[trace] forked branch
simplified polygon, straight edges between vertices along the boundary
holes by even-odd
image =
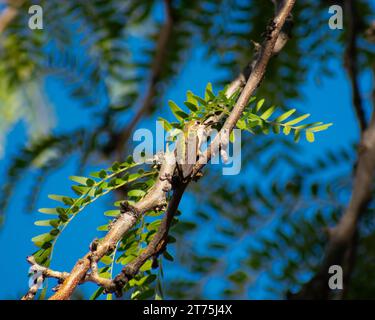
[[[132,206],[124,203],[124,209],[120,216],[113,224],[103,240],[91,246],[91,250],[81,259],[77,263],[54,295],[49,299],[56,300],[69,299],[77,286],[85,280],[91,274],[96,282],[101,281],[96,272],[96,263],[106,254],[114,249],[116,245],[131,228],[136,224],[138,219],[148,211],[158,206],[165,204],[166,198],[166,190],[170,190],[171,184],[167,178],[174,175],[176,164],[173,154],[167,153],[162,164],[157,181],[144,198]],[[254,61],[253,67],[244,87],[240,84],[235,84],[232,88],[242,91],[231,113],[226,120],[221,130],[231,132],[242,113],[250,98],[263,79],[269,59],[276,53],[275,45],[281,34],[282,27],[291,13],[295,0],[280,1],[275,18],[270,23],[267,29],[266,38],[259,50]],[[107,290],[119,293],[123,285],[128,281],[130,277],[135,275],[146,260],[162,251],[166,243],[166,238],[173,216],[177,209],[182,196],[189,181],[187,182],[180,181],[175,187],[164,218],[158,232],[154,237],[148,247],[113,280],[109,280],[100,284]],[[191,177],[195,176],[211,157],[210,154],[200,157],[195,166],[195,170]],[[220,143],[216,138],[212,142],[217,148]],[[208,153],[212,149],[208,148]]]

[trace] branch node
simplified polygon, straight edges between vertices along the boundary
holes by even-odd
[[[137,208],[132,205],[127,201],[126,200],[120,203],[120,210],[121,214],[128,213],[129,213],[133,216],[137,218],[141,215],[141,213]]]
[[[97,238],[95,238],[91,243],[89,247],[89,248],[92,254],[93,253],[96,251],[99,244],[99,239]]]

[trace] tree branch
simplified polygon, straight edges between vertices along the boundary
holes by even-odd
[[[252,60],[243,70],[229,86],[226,93],[229,98],[232,95],[240,88],[242,89],[245,85],[257,62],[259,58],[261,50],[261,46],[256,42],[252,41],[255,49],[255,54]],[[280,31],[274,46],[272,50],[272,55],[278,54],[284,47],[289,39],[290,39],[293,26],[293,17],[290,11]],[[282,7],[284,1],[275,0],[271,0],[274,5],[275,9],[275,17]]]
[[[358,53],[357,46],[358,24],[358,19],[357,15],[356,6],[353,0],[345,0],[345,11],[348,12],[348,22],[347,26],[348,34],[348,43],[347,47],[345,51],[344,60],[344,64],[347,71],[352,89],[352,101],[360,128],[362,133],[366,128],[366,121],[358,80],[357,60]]]
[[[120,274],[116,276],[110,285],[105,288],[107,292],[115,292],[117,296],[122,296],[122,290],[126,283],[136,275],[147,260],[155,256],[155,258],[165,250],[167,243],[167,239],[172,220],[176,213],[184,192],[188,184],[181,184],[176,188],[170,201],[168,207],[156,234],[153,237],[151,241],[141,254],[131,262],[126,265],[122,270]]]
[[[158,230],[142,253],[131,262],[124,267],[120,274],[113,279],[104,278],[99,275],[97,263],[98,259],[93,254],[90,258],[91,262],[90,266],[91,270],[80,283],[89,282],[93,282],[104,288],[106,293],[110,293],[114,292],[118,297],[122,295],[122,290],[126,283],[136,275],[147,260],[153,257],[156,257],[166,249],[168,235],[172,220],[176,213],[183,194],[186,188],[187,184],[181,184],[174,192]],[[34,257],[32,255],[26,259],[33,267],[33,271],[40,273],[40,276],[36,279],[35,283],[21,300],[30,300],[34,299],[36,293],[45,278],[55,278],[62,282],[72,275],[68,273],[55,271],[43,266],[37,264]],[[54,290],[60,290],[61,286],[59,284]]]
[[[63,272],[54,271],[46,267],[38,265],[35,260],[36,259],[32,256],[28,256],[30,257],[27,257],[27,261],[32,265],[32,270],[37,276],[34,281],[34,284],[30,287],[28,292],[22,297],[22,300],[33,300],[38,290],[42,284],[45,278],[55,278],[60,280],[61,281],[65,279],[69,276],[69,273]]]
[[[56,292],[59,288],[61,283],[71,275],[67,272],[59,272],[38,264],[33,256],[28,256],[27,260],[32,266],[32,271],[38,276],[35,278],[33,286],[31,286],[29,290],[22,298],[22,300],[33,300],[38,290],[42,284],[45,278],[53,278],[58,279],[59,283],[54,289]],[[91,262],[91,273],[88,273],[85,277],[80,283],[89,282],[93,282],[105,288],[112,284],[110,279],[103,278],[98,275],[97,264],[96,262]]]
[[[281,31],[283,26],[290,14],[296,0],[285,0],[280,2],[278,10],[275,17],[267,28],[266,35],[266,39],[256,54],[255,59],[250,65],[253,66],[245,86],[242,91],[234,107],[219,133],[230,133],[242,114],[250,98],[260,84],[264,76],[270,58],[281,50],[279,47],[275,49],[275,45],[280,37],[285,35]],[[196,175],[205,165],[210,159],[212,155],[212,149],[215,153],[220,147],[220,134],[218,134],[212,142],[210,148],[199,159],[194,167],[193,175]],[[241,88],[241,81],[235,80],[235,82],[230,85],[230,93],[236,92],[237,88]]]
[[[166,201],[166,191],[170,189],[170,182],[164,177],[172,176],[176,166],[173,154],[167,153],[164,157],[157,181],[144,198],[134,205],[134,207],[130,207],[126,202],[123,203],[124,211],[113,224],[103,240],[96,244],[94,249],[91,245],[91,251],[78,261],[69,275],[60,288],[50,299],[55,300],[60,300],[69,299],[77,285],[83,280],[93,261],[97,262],[108,252],[113,250],[117,243],[122,239],[123,235],[135,225],[138,219],[148,211],[156,207],[164,205]]]
[[[85,278],[90,268],[94,268],[94,277],[96,278],[95,270],[97,262],[108,252],[114,249],[116,243],[122,239],[123,235],[135,225],[139,217],[155,207],[165,203],[166,199],[165,189],[170,188],[169,178],[173,176],[176,166],[174,155],[167,154],[164,159],[157,182],[154,186],[143,199],[130,208],[125,202],[124,206],[126,209],[115,222],[102,241],[98,243],[92,244],[90,252],[77,262],[72,271],[58,290],[50,299],[55,300],[69,299],[77,285],[81,283]],[[275,17],[267,29],[267,37],[260,50],[251,73],[241,94],[231,113],[224,124],[222,130],[226,130],[231,131],[242,113],[250,97],[261,82],[270,58],[275,53],[274,48],[280,34],[282,28],[296,0],[284,0],[280,6]],[[137,272],[142,264],[151,256],[165,245],[165,237],[168,232],[170,222],[174,213],[177,209],[183,193],[188,183],[181,182],[174,191],[168,210],[171,213],[165,215],[165,219],[158,234],[152,241],[144,252],[118,276],[114,280],[117,285],[126,282],[132,272]],[[200,158],[197,162],[196,167],[198,170],[203,166]],[[111,284],[109,282],[103,285],[108,287],[112,290]],[[212,143],[220,144],[216,137]]]

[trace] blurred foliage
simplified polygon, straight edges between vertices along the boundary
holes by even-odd
[[[21,119],[28,124],[29,139],[11,162],[0,198],[0,212],[4,214],[12,192],[20,178],[37,168],[35,187],[31,188],[28,204],[31,210],[41,185],[47,174],[55,170],[76,152],[81,156],[80,170],[84,171],[86,165],[104,159],[123,161],[116,153],[116,141],[132,111],[141,105],[146,86],[155,81],[156,89],[148,115],[157,114],[163,107],[161,101],[170,84],[180,75],[193,49],[203,47],[208,57],[218,57],[217,71],[224,71],[225,77],[217,85],[227,84],[249,62],[253,52],[251,41],[260,42],[262,33],[273,12],[272,1],[213,0],[171,1],[173,27],[161,63],[161,71],[155,79],[151,73],[157,54],[158,37],[165,23],[165,1],[80,0],[72,1],[35,1],[44,8],[44,31],[34,31],[27,28],[29,1],[25,1],[16,17],[0,36],[0,150],[4,143],[5,134]],[[319,263],[325,241],[324,228],[335,223],[345,206],[351,185],[351,172],[355,164],[355,147],[344,150],[332,148],[309,165],[297,158],[302,149],[284,136],[261,135],[254,139],[249,135],[243,139],[243,172],[252,171],[251,181],[245,173],[240,179],[222,177],[213,169],[188,194],[199,202],[192,215],[182,219],[172,231],[178,242],[173,268],[186,269],[186,279],[175,279],[167,284],[166,297],[187,298],[207,297],[207,282],[218,277],[223,283],[220,297],[239,298],[255,297],[254,290],[259,276],[267,279],[274,297],[282,297],[287,290],[294,291],[309,278]],[[298,1],[294,10],[293,36],[281,53],[272,60],[257,95],[280,105],[287,105],[304,97],[300,87],[312,75],[319,84],[332,73],[329,62],[337,58],[342,64],[347,32],[332,32],[327,26],[328,6],[344,1],[307,1]],[[67,93],[89,112],[90,126],[51,129],[53,125],[53,109],[44,92],[45,84],[50,78],[62,80]],[[348,297],[370,297],[375,288],[370,279],[372,260],[371,249],[375,245],[371,220],[364,216],[360,231],[357,263]],[[361,71],[367,70],[374,62],[374,49],[361,36],[374,15],[370,0],[355,1],[358,10],[359,24],[359,66]],[[215,237],[206,240],[208,230],[214,231]],[[127,244],[123,242],[117,249],[121,252]]]

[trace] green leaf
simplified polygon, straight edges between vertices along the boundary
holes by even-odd
[[[121,213],[120,210],[107,210],[109,211],[105,211],[104,214],[106,216],[115,217],[119,215]]]
[[[130,298],[133,299],[131,300],[138,298],[136,297],[140,296],[141,292],[140,290],[137,290],[132,293]]]
[[[94,172],[90,173],[90,177],[91,176],[95,178],[105,179],[107,177],[107,173],[106,170],[103,169],[98,172]]]
[[[43,244],[54,239],[54,236],[49,233],[45,233],[43,234],[42,234],[32,238],[31,240],[36,246],[41,247],[43,246]]]
[[[207,102],[203,99],[200,97],[196,95],[193,95],[194,99],[201,104],[201,105],[206,107],[207,106]]]
[[[59,215],[63,215],[66,214],[66,210],[64,208],[60,207],[56,207],[56,210]]]
[[[131,299],[144,300],[150,299],[154,294],[155,292],[155,290],[151,288],[141,291],[136,291],[136,292],[132,294]],[[138,294],[135,294],[136,293]]]
[[[68,214],[64,213],[65,214],[59,214],[59,219],[64,223],[68,221],[69,219],[69,218]],[[72,209],[73,213],[74,213],[74,212]]]
[[[194,104],[190,102],[186,101],[184,103],[188,108],[190,110],[193,112],[196,112],[198,109],[198,107]]]
[[[49,194],[48,197],[49,198],[53,200],[58,201],[64,203],[63,199],[64,197],[64,196],[52,194]]]
[[[286,123],[284,124],[287,126],[291,126],[298,123],[302,121],[310,116],[310,114],[307,114],[303,115]]]
[[[259,100],[256,105],[256,108],[255,109],[257,113],[262,107],[265,101],[264,97],[263,99]]]
[[[152,266],[152,259],[151,261],[150,259],[146,261],[140,269],[141,272],[143,272],[151,270]]]
[[[305,133],[307,141],[311,143],[314,142],[315,139],[314,134],[314,133],[308,130],[305,132]]]
[[[322,124],[320,123],[310,123],[301,125],[297,126],[294,126],[294,129],[296,129],[300,130],[309,128],[315,126],[313,125]]]
[[[241,130],[245,130],[246,128],[246,121],[243,119],[239,119],[236,125],[238,129],[239,128]]]
[[[56,227],[54,228],[58,227],[60,221],[58,220],[60,219],[51,219],[47,220],[43,220],[35,221],[34,224],[38,226],[49,226],[47,227],[51,226]]]
[[[134,190],[130,190],[128,193],[128,196],[131,197],[141,197],[145,195],[147,193],[143,190],[139,190],[135,189]]]
[[[161,221],[159,218],[158,220],[156,220],[150,223],[147,227],[148,230],[154,230],[158,229],[159,225],[160,227]]]
[[[313,132],[317,132],[325,130],[332,125],[332,123],[328,123],[328,124],[321,125],[310,128],[309,131]]]
[[[205,92],[205,101],[209,101],[214,99],[215,97],[215,95],[213,93],[212,84],[209,82],[206,87]]]
[[[112,164],[111,169],[113,172],[117,172],[120,168],[120,164],[116,161]]]
[[[81,196],[82,195],[88,192],[90,189],[89,187],[83,186],[74,185],[70,187],[72,188],[72,189],[76,194]]]
[[[99,177],[102,179],[106,178],[107,176],[107,172],[105,170],[101,170],[99,173]]]
[[[96,197],[103,193],[103,189],[99,187],[99,188],[96,189],[94,195],[94,197]]]
[[[295,142],[298,142],[300,138],[300,132],[301,134],[300,130],[295,130],[294,139]]]
[[[97,289],[89,299],[91,300],[95,300],[104,292],[104,288],[102,287],[101,287]]]
[[[273,126],[272,124],[272,129],[275,134],[279,134],[280,132],[280,125],[276,124],[274,124]]]
[[[172,130],[172,126],[168,121],[161,117],[160,118],[159,116],[158,121],[161,122],[162,126],[167,133],[169,131]]]
[[[69,197],[63,197],[63,199],[62,199],[64,203],[65,204],[69,206],[72,206],[74,203],[74,199]]]
[[[129,155],[126,160],[126,163],[129,164],[134,164],[135,163],[132,155]]]
[[[285,126],[283,130],[283,132],[285,135],[289,135],[290,131],[291,131],[291,127],[287,126]]]
[[[100,276],[104,278],[108,278],[107,279],[111,278],[111,274],[109,272],[105,272],[103,271],[108,269],[108,267],[103,267],[105,268],[100,269]]]
[[[229,139],[231,143],[234,143],[235,141],[235,137],[234,132],[233,130],[230,134],[230,135]]]
[[[189,116],[175,103],[171,100],[169,100],[168,103],[172,112],[177,119],[178,120],[181,122],[186,118]]]
[[[264,120],[266,120],[273,114],[276,109],[276,106],[272,106],[266,110],[260,117]]]
[[[121,263],[119,264],[125,265],[134,260],[137,256],[135,255],[130,255],[126,256],[122,256],[117,259],[116,263]]]
[[[57,215],[59,214],[56,209],[57,208],[40,208],[38,211],[42,213],[47,214]]]
[[[70,176],[69,179],[77,183],[82,185],[86,185],[86,182],[88,178],[87,177],[77,176]]]
[[[187,100],[187,102],[192,103],[190,104],[196,105],[198,101],[195,98],[193,93],[189,90],[189,92],[188,90],[186,94]]]
[[[103,256],[100,260],[101,262],[107,265],[113,264],[112,263],[112,258],[109,256]]]
[[[90,187],[94,186],[95,182],[93,179],[88,178],[86,181],[86,185],[89,187]]]
[[[50,231],[50,234],[53,236],[57,236],[60,232],[60,230],[56,228],[54,228],[54,229]]]
[[[264,122],[262,127],[261,128],[262,132],[267,135],[268,135],[270,130],[269,129],[269,125],[265,122]]]
[[[52,250],[52,246],[51,246],[47,248],[40,249],[33,254],[37,263],[41,265],[48,265],[49,261],[49,258]]]
[[[252,104],[253,102],[257,100],[256,96],[252,96],[249,100],[248,105]],[[240,91],[240,90],[235,91],[238,93],[233,95],[233,96],[238,95],[239,97]],[[231,102],[234,103],[238,100],[236,98],[234,101]]]
[[[166,251],[164,251],[163,254],[164,258],[169,261],[174,261],[174,260],[173,256]]]
[[[107,224],[97,227],[97,230],[100,231],[108,231],[108,225]]]
[[[275,122],[277,122],[278,123],[283,121],[290,117],[291,115],[295,113],[296,109],[292,109],[288,111],[281,115],[277,118],[276,117]]]

